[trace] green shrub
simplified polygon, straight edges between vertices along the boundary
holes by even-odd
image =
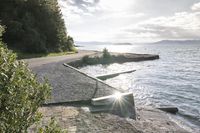
[[[47,82],[43,83],[42,84],[37,82],[36,77],[27,67],[27,65],[22,61],[17,61],[16,59],[16,55],[9,51],[1,41],[0,44],[0,132],[3,133],[17,133],[26,132],[28,127],[29,127],[36,122],[40,120],[41,116],[41,114],[37,111],[39,107],[43,104],[48,97],[50,93],[50,87],[48,83]]]
[[[100,63],[101,58],[97,57],[99,56],[94,57],[90,57],[86,55],[86,57],[85,55],[82,59],[82,64],[92,65]]]
[[[103,50],[103,57],[104,59],[108,59],[112,57],[111,56],[107,49],[105,47]]]
[[[97,56],[93,57],[85,56],[83,57],[81,62],[83,66],[84,65],[88,65],[103,64],[109,64],[113,61],[113,57],[115,57],[111,55],[106,48],[104,48],[103,53],[103,55],[101,57]]]
[[[74,41],[72,37],[70,36],[67,37],[67,42],[68,46],[67,44],[67,49],[70,51],[74,51]]]
[[[82,63],[87,64],[88,64],[89,58],[89,56],[85,55],[87,56],[82,57]]]

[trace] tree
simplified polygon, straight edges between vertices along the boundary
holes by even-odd
[[[73,50],[74,46],[74,41],[72,37],[70,36],[68,36],[67,40],[67,44],[68,44],[67,48],[69,51]]]
[[[50,87],[48,83],[47,82],[41,83],[40,83],[36,80],[36,76],[28,69],[26,64],[22,61],[17,61],[16,59],[16,55],[7,49],[5,45],[1,42],[0,43],[0,132],[4,133],[17,133],[26,132],[28,127],[29,127],[36,122],[40,120],[41,116],[41,114],[37,111],[39,107],[43,104],[50,94]],[[0,35],[2,35],[3,28],[0,25]]]
[[[73,50],[74,45],[72,41],[68,41],[70,37],[67,34],[65,25],[57,0],[0,0],[0,19],[2,24],[6,26],[6,31],[3,36],[3,40],[8,46],[8,48],[19,51],[23,52],[34,53],[40,53],[57,52],[68,51]]]
[[[0,24],[0,43],[2,40],[1,39],[3,32],[4,34],[4,29]]]
[[[111,56],[107,49],[105,47],[103,50],[103,57],[104,59],[108,59],[112,57]]]

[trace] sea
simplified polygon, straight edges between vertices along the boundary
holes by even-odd
[[[106,44],[101,45],[89,44],[77,44],[79,45],[78,49],[87,50],[93,50],[102,51],[105,47],[111,52],[129,53],[148,54],[158,54],[160,57],[160,59],[156,60],[136,62],[131,62],[120,64],[116,63],[108,65],[99,65],[87,66],[79,69],[82,71],[92,76],[95,76],[119,72],[130,70],[136,70],[135,72],[126,74],[122,74],[116,77],[106,80],[105,82],[114,87],[131,92],[133,92],[135,100],[136,106],[164,107],[169,106],[178,107],[179,111],[176,115],[171,115],[171,118],[177,123],[183,127],[186,128],[192,132],[196,132],[200,131],[200,44],[142,44],[124,45],[122,44],[118,45]]]

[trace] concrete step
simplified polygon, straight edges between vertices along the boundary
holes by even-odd
[[[92,106],[90,110],[94,113],[99,112],[108,112],[119,115],[120,116],[125,117],[129,117],[135,119],[136,119],[136,115],[135,106],[134,100],[133,93],[118,93],[113,95],[97,98],[93,98],[91,102]]]

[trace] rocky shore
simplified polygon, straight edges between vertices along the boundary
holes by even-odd
[[[96,56],[100,52],[94,52],[82,51],[75,55],[56,57],[38,58],[26,60],[33,72],[36,73],[39,81],[42,82],[44,77],[48,78],[51,85],[53,87],[51,99],[47,101],[45,105],[38,110],[44,115],[40,124],[45,125],[47,124],[51,117],[54,117],[62,128],[67,130],[70,133],[92,133],[96,132],[107,133],[113,132],[120,133],[144,133],[148,132],[157,133],[169,132],[186,133],[190,131],[187,131],[171,120],[167,113],[159,110],[147,107],[136,107],[136,120],[121,117],[108,112],[106,113],[91,113],[89,109],[90,105],[90,101],[92,98],[110,95],[121,91],[113,87],[108,85],[101,81],[72,68],[64,66],[63,63],[68,63],[79,60],[86,55],[92,56]],[[136,55],[132,54],[131,56],[136,62],[138,58],[144,58],[144,55]],[[35,126],[33,125],[29,130],[29,132],[35,132]]]

